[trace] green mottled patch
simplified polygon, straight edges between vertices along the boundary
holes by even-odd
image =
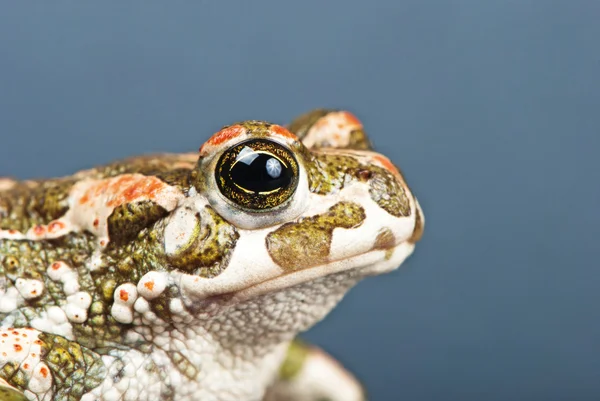
[[[266,244],[268,251],[273,261],[286,270],[293,271],[311,267],[325,263],[329,260],[330,248],[334,228],[352,229],[361,225],[366,217],[364,209],[358,204],[350,202],[340,202],[331,207],[326,213],[302,219],[298,222],[284,224],[276,230],[267,235]]]
[[[118,256],[116,260],[108,256],[108,261],[112,263],[106,268],[91,272],[85,264],[89,259],[96,245],[96,239],[89,234],[82,233],[78,234],[71,233],[67,236],[52,240],[36,241],[24,241],[0,240],[0,277],[7,287],[14,286],[17,279],[21,278],[42,280],[46,288],[40,297],[28,300],[14,312],[15,320],[13,326],[18,327],[29,327],[32,320],[39,317],[50,306],[63,306],[68,296],[64,293],[62,283],[50,280],[46,273],[47,268],[53,263],[59,261],[64,262],[77,272],[80,290],[87,292],[92,296],[92,303],[88,312],[88,320],[83,323],[72,323],[74,333],[79,343],[91,347],[108,345],[121,342],[123,325],[115,321],[110,314],[110,308],[112,304],[114,288],[121,283],[130,281],[128,274],[141,276],[139,271],[144,264],[143,259],[128,272],[119,271],[119,266],[129,266],[126,262],[132,258],[125,258],[123,254],[115,251],[112,256]],[[8,315],[0,312],[0,321]]]
[[[177,187],[185,192],[189,190],[191,183],[190,179],[191,171],[190,169],[175,169],[170,171],[158,172],[156,175],[156,177],[164,182],[169,185]]]
[[[372,199],[382,208],[395,217],[409,216],[411,211],[408,197],[403,187],[391,172],[378,166],[361,164],[357,159],[349,155],[337,154],[315,153],[306,165],[309,178],[309,187],[312,193],[325,194],[336,193],[352,182],[366,182],[369,186],[369,193]]]
[[[167,210],[154,202],[149,200],[138,202],[126,203],[116,207],[108,219],[108,230],[110,240],[115,246],[131,240],[135,238],[141,230],[151,225],[167,214]]]
[[[62,284],[50,280],[46,274],[47,269],[54,261],[64,261],[80,273],[80,283],[83,287],[90,284],[89,278],[84,277],[85,268],[83,264],[91,254],[93,249],[93,239],[88,234],[71,234],[67,236],[52,240],[38,241],[26,241],[0,240],[0,278],[4,278],[6,286],[14,286],[17,279],[21,278],[43,280],[45,288],[43,293],[37,298],[26,300],[21,308],[29,308],[33,311],[41,311],[46,307],[52,305],[60,305],[60,302],[66,302],[66,295],[63,291]],[[4,318],[5,314],[0,313],[0,321]]]
[[[88,320],[83,324],[74,324],[74,331],[80,343],[90,348],[109,347],[114,344],[121,343],[123,334],[128,325],[117,322],[110,313],[114,298],[114,289],[120,285],[128,282],[137,283],[144,274],[151,270],[163,271],[167,266],[160,229],[153,226],[141,230],[134,239],[119,246],[110,246],[105,250],[102,266],[86,274],[90,275],[91,283],[83,289],[92,294],[92,303],[88,311]]]
[[[198,368],[186,357],[180,352],[176,351],[167,351],[168,356],[175,366],[177,370],[191,380],[195,380],[199,372]]]
[[[389,260],[393,256],[394,248],[396,244],[396,240],[394,235],[390,229],[384,227],[378,234],[374,243],[373,248],[375,250],[385,250],[385,260]]]
[[[4,380],[0,378],[0,400],[5,401],[27,401],[27,399],[24,395],[23,392],[12,387]],[[2,375],[1,370],[0,375]]]
[[[376,238],[372,249],[388,249],[396,245],[396,240],[394,235],[392,231],[388,228],[381,229]]]
[[[309,181],[309,188],[311,192],[319,194],[327,194],[340,191],[347,184],[357,179],[357,172],[364,169],[357,160],[356,158],[347,155],[320,153],[314,153],[306,165]]]
[[[305,137],[317,121],[328,114],[337,111],[333,109],[316,109],[301,115],[294,119],[288,126],[288,130],[293,133],[301,139]]]
[[[350,132],[349,144],[348,144],[347,148],[358,150],[372,150],[373,147],[367,135],[363,129],[357,129]]]
[[[105,367],[100,355],[83,347],[77,343],[52,334],[40,333],[39,338],[42,343],[42,358],[46,363],[52,373],[55,393],[54,398],[58,400],[71,401],[77,401],[81,399],[82,395],[90,391],[101,383],[107,374],[107,368]]]
[[[288,381],[293,380],[300,372],[307,358],[311,351],[311,348],[299,339],[295,339],[288,348],[286,356],[279,370],[279,377],[281,380]]]
[[[213,277],[219,274],[227,267],[232,250],[233,251],[239,235],[235,227],[230,224],[214,211],[210,206],[206,206],[200,214],[196,215],[196,225],[188,243],[178,249],[176,253],[168,257],[168,261],[170,265],[183,271],[204,277]]]
[[[180,292],[178,287],[174,285],[169,285],[165,290],[165,291],[156,298],[150,301],[150,307],[153,312],[161,319],[168,322],[171,321],[171,312],[169,307],[171,299],[180,297]]]
[[[403,187],[398,181],[394,175],[386,169],[370,165],[369,169],[373,174],[369,181],[369,192],[372,199],[382,208],[395,217],[404,217],[409,216],[411,212],[409,199]]]
[[[195,160],[191,160],[189,155],[183,154],[163,154],[159,155],[140,156],[126,159],[96,168],[91,177],[99,179],[108,178],[123,174],[140,174],[148,176],[155,176],[170,185],[175,186],[185,191],[189,188],[189,175],[195,164]]]
[[[99,385],[107,374],[107,370],[100,356],[75,342],[66,340],[62,337],[50,334],[40,333],[38,340],[42,349],[41,360],[46,363],[52,376],[53,382],[54,399],[64,401],[79,401],[83,395]],[[0,370],[0,395],[8,394],[12,397],[16,397],[7,390],[6,384],[22,391],[26,390],[28,383],[27,378],[16,362],[8,362]],[[3,388],[5,394],[1,393]],[[19,397],[12,399],[19,400]],[[0,398],[4,400],[9,398]]]
[[[247,133],[255,137],[267,137],[271,136],[270,128],[273,124],[264,121],[252,120],[238,122],[232,125],[239,125],[245,128]]]
[[[15,362],[7,362],[0,370],[0,379],[2,379],[6,382],[11,386],[19,390],[24,391],[27,385],[27,379],[23,371],[19,370],[19,364]]]
[[[24,232],[36,225],[45,225],[65,214],[69,207],[67,201],[70,189],[76,181],[70,178],[43,181],[27,182],[18,182],[11,188],[0,192],[0,229],[12,229]]]

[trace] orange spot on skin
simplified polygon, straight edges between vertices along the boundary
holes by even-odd
[[[43,342],[40,340],[36,340],[33,342],[37,345],[43,345]]]
[[[32,290],[31,293],[32,295],[36,295],[37,294],[37,290]]]
[[[47,368],[43,367],[41,368],[40,369],[40,373],[44,378],[48,378],[47,377],[49,373]]]
[[[373,156],[383,167],[392,173],[396,176],[401,178],[401,175],[399,171],[389,159],[381,155],[377,154]]]
[[[99,223],[99,219],[97,217],[93,222],[93,226],[96,227],[98,227]]]
[[[51,233],[54,233],[65,228],[65,224],[62,222],[58,221],[54,221],[50,223],[48,227],[48,231]]]
[[[145,282],[144,285],[148,290],[153,291],[154,286],[154,282],[152,281],[147,281],[149,282]]]
[[[345,111],[343,112],[342,113],[343,117],[346,119],[349,124],[356,125],[362,127],[363,125],[359,119],[351,113],[349,112]]]
[[[15,351],[18,352],[22,351],[22,346],[18,344],[14,344],[13,346]]]
[[[9,231],[8,229],[9,234],[13,235],[18,233],[18,231],[14,229],[10,229]]]
[[[3,337],[8,337],[8,334],[7,333],[3,333],[2,336]]]
[[[292,133],[285,128],[279,125],[272,125],[270,128],[271,131],[276,134],[281,136],[295,140],[298,140],[297,136]]]
[[[79,203],[81,204],[85,204],[89,202],[90,195],[90,191],[88,191],[79,199]]]
[[[57,270],[60,269],[61,265],[59,262],[56,262],[52,263],[51,267],[53,270]]]
[[[24,369],[27,369],[25,370],[29,369],[29,364],[26,363],[23,365]]]
[[[126,290],[122,289],[123,290],[120,290],[119,296],[122,301],[127,302],[129,298],[129,295]]]
[[[363,126],[359,119],[355,117],[352,113],[344,111],[336,112],[330,113],[317,120],[312,129],[328,133],[333,130],[339,130],[337,131],[347,130],[349,131],[362,128]],[[339,133],[333,133],[335,141],[340,139]]]
[[[42,236],[45,232],[45,227],[40,225],[35,225],[33,229],[33,233],[37,236]]]
[[[206,145],[216,146],[221,144],[233,138],[237,137],[241,135],[245,132],[245,128],[240,125],[232,125],[221,130],[213,135],[208,141],[203,144],[199,150],[201,154]]]
[[[104,247],[106,245],[106,241],[105,240],[101,240],[100,242],[100,246]]]
[[[166,183],[155,177],[130,174],[123,174],[123,175],[101,180],[90,186],[79,200],[80,205],[86,204],[99,197],[107,199],[106,206],[114,208],[126,203],[130,203],[140,199],[156,200],[161,195],[161,191],[169,187]]]

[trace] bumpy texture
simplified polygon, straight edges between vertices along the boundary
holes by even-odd
[[[363,277],[393,270],[410,254],[423,232],[424,216],[397,168],[385,157],[374,152],[360,122],[347,111],[319,110],[301,116],[287,128],[266,122],[248,121],[229,126],[212,136],[196,154],[142,156],[79,172],[67,178],[32,181],[0,180],[0,399],[10,401],[227,400],[356,401],[364,399],[364,390],[348,372],[320,350],[292,339],[324,317],[353,285]]]

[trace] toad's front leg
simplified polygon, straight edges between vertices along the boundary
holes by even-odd
[[[290,345],[285,361],[281,367],[278,380],[268,391],[263,401],[366,401],[366,396],[362,386],[353,375],[349,372],[337,361],[320,349],[297,340]]]

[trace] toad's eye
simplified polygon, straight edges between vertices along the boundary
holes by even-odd
[[[293,195],[298,184],[299,171],[297,162],[294,156],[287,148],[273,141],[262,139],[253,139],[238,144],[225,151],[218,160],[215,172],[215,179],[220,192],[227,198],[242,208],[258,211],[262,211],[282,205]]]

